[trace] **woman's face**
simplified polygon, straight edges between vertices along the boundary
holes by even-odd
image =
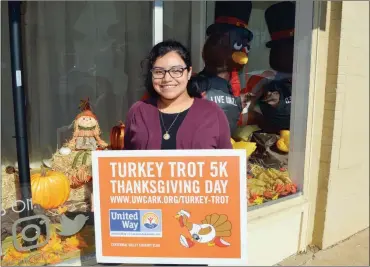
[[[191,66],[188,72],[187,68],[185,63],[177,52],[170,52],[161,57],[158,58],[153,65],[152,72],[152,81],[154,89],[159,95],[165,99],[170,100],[175,99],[185,93],[187,93],[187,83],[190,78],[191,74]]]

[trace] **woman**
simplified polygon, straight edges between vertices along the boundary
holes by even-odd
[[[190,55],[186,48],[178,42],[169,40],[162,42],[154,46],[149,54],[147,67],[145,85],[149,95],[149,99],[136,102],[130,109],[126,118],[125,141],[125,149],[130,150],[188,149],[231,149],[230,132],[227,119],[223,111],[213,102],[201,98],[194,84],[189,83],[191,76],[192,69]]]

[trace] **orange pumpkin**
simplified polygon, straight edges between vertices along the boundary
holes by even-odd
[[[70,192],[70,185],[69,180],[63,173],[51,170],[47,170],[43,167],[41,167],[41,172],[32,174],[31,179],[31,184],[32,200],[33,204],[39,204],[42,208],[47,209],[51,209],[56,208],[63,204],[68,200]]]
[[[111,130],[110,137],[110,149],[113,150],[122,150],[124,147],[124,134],[125,126],[121,120],[118,125],[114,126]]]

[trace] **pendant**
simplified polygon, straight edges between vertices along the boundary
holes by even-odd
[[[169,140],[170,138],[170,136],[167,131],[163,136],[164,141],[165,140]]]

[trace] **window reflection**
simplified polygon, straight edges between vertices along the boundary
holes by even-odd
[[[45,182],[43,189],[51,197],[36,201],[41,190],[33,187],[33,199],[22,199],[17,172],[12,99],[10,73],[9,39],[6,3],[2,2],[2,87],[10,90],[2,90],[2,211],[2,266],[57,264],[70,259],[86,260],[95,254],[94,225],[92,215],[91,153],[81,153],[66,145],[75,131],[75,121],[81,99],[88,99],[101,131],[98,137],[111,148],[120,146],[118,136],[124,129],[119,121],[124,120],[130,106],[144,94],[140,63],[152,46],[152,2],[27,2],[27,9],[23,16],[25,66],[26,76],[30,147],[31,175],[41,175],[41,163],[59,173],[48,176],[58,181],[60,187],[57,191]],[[212,45],[206,53],[213,62],[223,61],[224,51],[240,52],[245,50],[248,60],[239,53],[235,54],[242,66],[237,72],[229,71],[227,78],[232,88],[227,94],[234,98],[244,97],[244,105],[237,116],[236,129],[233,134],[234,149],[245,149],[249,157],[248,177],[249,206],[258,206],[298,192],[303,189],[296,187],[298,177],[290,177],[288,169],[290,134],[289,130],[290,120],[291,88],[294,26],[295,12],[290,2],[252,1],[249,19],[242,17],[253,36],[239,39],[241,31],[237,30],[221,42],[225,50],[219,50]],[[216,12],[219,1],[207,2],[205,12],[200,19],[194,12],[200,3],[170,1],[164,3],[164,37],[176,39],[191,49],[194,61],[201,62],[204,45],[211,37],[207,36],[206,29],[217,21],[221,24],[226,20],[222,10]],[[79,147],[93,146],[97,150],[99,142],[86,144],[86,137],[77,142]],[[34,217],[26,219],[19,216],[20,210],[28,209]],[[33,233],[23,231],[27,224],[21,220],[32,220]],[[38,245],[34,251],[21,251],[25,246]],[[71,186],[62,190],[63,179],[68,179]],[[237,3],[228,1],[228,5],[238,11]],[[197,27],[196,23],[208,21],[206,27]],[[273,10],[272,15],[268,18],[266,10]],[[74,166],[73,170],[65,170],[66,166]],[[233,59],[232,52],[225,57]],[[195,32],[199,28],[205,32]],[[15,166],[6,170],[5,166]],[[236,39],[230,42],[230,36]],[[202,71],[203,66],[196,71]],[[233,104],[238,101],[228,101]]]
[[[94,229],[91,198],[92,194],[90,153],[68,152],[64,144],[72,138],[75,127],[74,121],[79,113],[80,100],[89,99],[92,111],[98,120],[100,131],[100,140],[90,144],[95,147],[109,142],[111,129],[121,120],[125,119],[126,113],[131,104],[141,96],[143,91],[140,62],[152,45],[152,2],[106,2],[24,2],[23,31],[25,77],[28,111],[28,126],[33,198],[28,200],[22,199],[17,171],[15,143],[10,68],[7,2],[2,2],[2,77],[2,158],[2,266],[36,266],[57,264],[67,260],[82,260],[95,255]],[[40,167],[42,163],[47,171],[37,184],[35,178],[43,173]],[[21,217],[19,211],[25,208],[29,210],[28,218]],[[75,140],[80,147],[86,146],[86,138]],[[60,168],[66,161],[71,168]],[[54,169],[54,173],[50,173],[50,168]],[[37,246],[31,251],[30,246]],[[5,166],[13,166],[6,170]]]

